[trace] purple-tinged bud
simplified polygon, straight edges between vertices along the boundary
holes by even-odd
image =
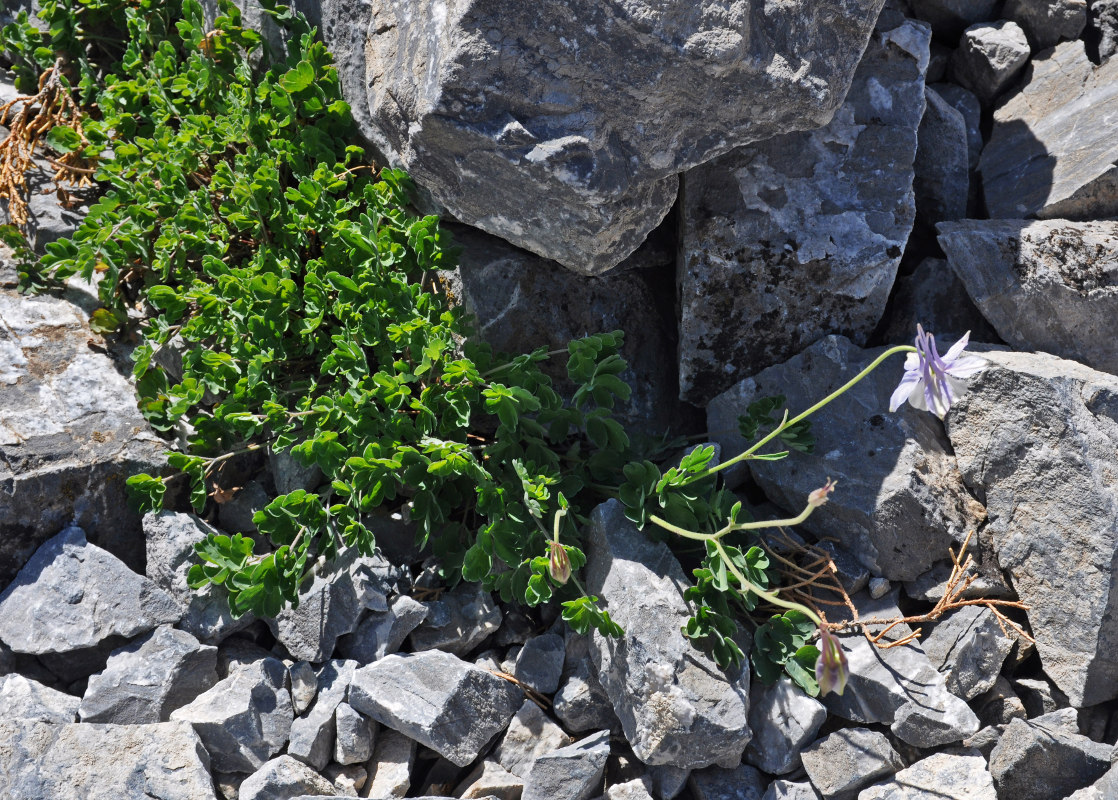
[[[557,584],[562,585],[567,583],[571,576],[571,566],[569,558],[563,546],[559,542],[553,541],[549,541],[549,572],[551,577]]]
[[[835,482],[828,478],[824,486],[813,491],[809,494],[808,503],[813,509],[821,506],[827,502],[829,495],[835,488]]]
[[[832,691],[841,696],[846,686],[848,674],[848,662],[839,640],[824,627],[819,627],[820,639],[819,645],[820,653],[816,666],[816,679],[819,686],[821,697]]]

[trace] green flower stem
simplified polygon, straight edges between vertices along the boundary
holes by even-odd
[[[822,626],[823,621],[814,611],[799,603],[782,599],[775,591],[769,591],[762,589],[750,581],[737,569],[719,541],[715,540],[714,545],[726,566],[739,582],[755,594],[774,605],[792,610],[797,610],[809,618],[818,626]]]
[[[701,479],[721,470],[752,457],[754,453],[786,429],[801,421],[839,397],[867,376],[889,357],[898,353],[917,352],[913,345],[902,345],[890,348],[881,354],[855,376],[842,386],[806,410],[791,419],[785,418],[775,429],[744,452],[693,477],[688,483]]]

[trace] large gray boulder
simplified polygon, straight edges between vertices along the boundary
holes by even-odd
[[[1113,612],[1118,598],[1118,484],[1114,482],[1115,452],[1118,447],[1118,377],[1045,354],[987,352],[988,368],[970,381],[967,392],[945,421],[964,481],[985,497],[990,522],[986,529],[1002,568],[1007,571],[1021,600],[1029,606],[1028,615],[1044,671],[1078,708],[1118,697],[1118,616]]]
[[[404,166],[455,218],[586,274],[602,273],[622,261],[664,217],[676,198],[676,174],[745,143],[826,124],[843,98],[883,0],[799,0],[781,3],[706,1],[698,3],[627,2],[603,3],[593,0],[528,5],[516,0],[489,0],[449,6],[440,0],[321,0],[323,35],[338,60],[343,89],[363,130],[393,166]]]
[[[1089,59],[1082,41],[1063,43],[1033,59],[1024,76],[1025,85],[994,112],[994,126],[979,163],[987,207],[992,218],[1092,219],[1118,215],[1118,145],[1107,122],[1118,112],[1118,59],[1097,66]]]
[[[595,508],[586,530],[588,560],[585,577],[588,593],[600,597],[624,633],[618,640],[593,632],[589,649],[600,681],[611,702],[636,756],[649,765],[669,764],[686,770],[717,764],[738,763],[751,735],[748,724],[749,670],[724,670],[679,632],[691,613],[682,593],[689,584],[681,566],[664,543],[654,543],[625,518],[622,504],[613,499]]]
[[[354,672],[347,701],[354,709],[436,751],[458,766],[465,766],[472,762],[495,735],[505,728],[522,702],[522,692],[511,683],[443,651],[429,651],[416,654],[390,655]]]
[[[990,754],[989,767],[1000,798],[1029,798],[1033,800],[1061,800],[1073,792],[1097,781],[1110,769],[1113,746],[1093,741],[1085,736],[1069,731],[1058,725],[1047,724],[1040,719],[1029,721],[1013,719]]]
[[[115,556],[88,542],[81,528],[70,526],[41,546],[0,596],[0,639],[15,652],[40,655],[69,653],[111,644],[148,632],[160,624],[176,622],[182,614],[174,600],[150,580],[133,572]]]
[[[966,749],[955,753],[942,752],[925,758],[898,772],[889,779],[862,790],[858,796],[858,800],[935,800],[948,797],[958,800],[998,800],[993,780],[982,755],[978,750]]]
[[[138,515],[128,506],[124,481],[134,472],[158,472],[166,444],[156,437],[138,412],[134,388],[108,355],[98,349],[87,322],[87,310],[64,299],[46,296],[30,297],[0,288],[0,589],[7,585],[39,545],[68,525],[81,526],[94,542],[138,570],[142,567],[143,545]]]
[[[523,800],[586,800],[599,794],[607,760],[610,754],[609,731],[600,731],[572,744],[552,751],[537,758],[524,780]]]
[[[175,722],[142,725],[52,724],[39,721],[6,719],[0,721],[0,770],[4,796],[14,800],[48,798],[52,800],[119,800],[124,797],[157,800],[215,800],[214,786],[209,771],[210,761],[201,741],[189,725]]]
[[[794,515],[806,505],[808,495],[832,477],[838,485],[827,504],[814,511],[803,527],[821,537],[835,537],[873,573],[894,580],[913,580],[939,560],[983,520],[983,507],[967,493],[941,423],[931,414],[904,405],[894,413],[888,412],[890,396],[902,374],[903,357],[896,356],[810,418],[816,440],[814,455],[795,453],[781,461],[749,461],[749,471],[771,501]],[[883,352],[884,348],[863,350],[842,336],[828,336],[784,364],[769,368],[733,386],[708,404],[708,425],[727,460],[748,446],[737,432],[737,416],[745,414],[749,404],[762,397],[783,394],[793,415],[842,385]],[[741,482],[746,469],[726,469],[728,483]]]
[[[966,121],[963,114],[931,87],[925,87],[926,108],[918,130],[918,147],[914,163],[914,187],[917,217],[924,225],[932,225],[940,221],[961,219],[966,216],[969,192],[969,158]]]
[[[1118,350],[1113,341],[1114,320],[1118,318],[1118,221],[1073,222],[1064,220],[1040,221],[1018,220],[967,220],[939,225],[939,240],[953,269],[972,299],[1003,340],[1018,350],[1048,352],[1118,375]]]
[[[1021,26],[1035,50],[1041,51],[1053,46],[1062,40],[1073,40],[1079,38],[1087,23],[1088,4],[1086,0],[1008,0],[1002,13],[1006,18],[1013,20]]]
[[[929,57],[930,29],[887,8],[882,14],[846,98],[828,126],[811,132],[789,134],[740,148],[687,173],[683,180],[679,274],[681,314],[680,331],[680,397],[701,406],[737,379],[796,354],[825,334],[842,333],[863,344],[881,317],[915,218],[913,171],[919,125],[925,109],[924,77]]]

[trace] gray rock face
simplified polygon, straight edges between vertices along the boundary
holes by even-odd
[[[937,669],[944,675],[947,688],[962,699],[971,700],[991,689],[1014,642],[1002,632],[997,620],[989,609],[978,606],[967,606],[946,616],[921,642],[922,648]]]
[[[339,704],[335,712],[336,737],[333,757],[336,763],[343,765],[351,765],[366,762],[371,757],[375,739],[375,726],[368,718],[358,712],[345,702]]]
[[[413,650],[420,651],[438,649],[458,655],[466,655],[500,627],[502,616],[489,593],[483,590],[479,584],[461,584],[441,599],[423,603],[427,608],[427,614],[423,622],[411,633],[410,642]]]
[[[10,798],[51,798],[55,800],[118,800],[123,797],[143,797],[155,800],[216,800],[206,752],[194,731],[184,723],[165,723],[145,725],[56,724],[39,721],[4,719],[0,723],[0,772],[4,777],[3,789]]]
[[[956,82],[973,92],[984,105],[989,105],[1006,89],[1028,62],[1030,50],[1024,31],[1017,23],[1005,19],[992,23],[985,23],[972,26],[965,31],[951,62],[951,76]]]
[[[4,708],[3,715],[4,720],[22,720],[52,723],[71,723],[76,721],[80,699],[71,695],[50,688],[36,681],[19,674],[8,674],[0,678],[0,708]]]
[[[391,655],[355,671],[349,691],[349,704],[358,711],[436,751],[458,766],[469,765],[494,735],[505,728],[522,702],[521,692],[512,684],[442,651],[431,651],[410,655]]]
[[[1118,50],[1118,3],[1114,0],[1094,0],[1089,5],[1090,26],[1092,34],[1097,37],[1099,56],[1102,61],[1109,60]]]
[[[89,543],[81,529],[71,526],[41,546],[0,596],[0,638],[15,652],[37,654],[66,653],[96,646],[118,637],[133,637],[151,630],[159,624],[176,622],[181,615],[176,603],[150,580],[133,572],[113,555]]]
[[[922,748],[931,748],[960,741],[978,731],[980,723],[976,716],[966,703],[952,695],[940,695],[934,705],[919,699],[910,700],[897,709],[890,729],[893,734],[906,743]]]
[[[1118,112],[1118,61],[1111,60],[1097,67],[1089,59],[1081,41],[1060,44],[1054,50],[1034,59],[1025,75],[1025,86],[995,111],[993,128],[979,164],[987,207],[992,218],[1093,219],[1118,215],[1118,143],[1107,133],[1105,121]]]
[[[795,782],[783,780],[778,780],[771,783],[761,800],[819,800],[820,796],[808,782]]]
[[[202,645],[188,633],[167,627],[162,627],[114,652],[110,656],[104,671],[91,677],[79,711],[82,721],[123,724],[142,724],[168,721],[174,710],[190,702],[219,681],[216,671],[217,647]]]
[[[881,316],[915,217],[912,168],[917,148],[917,130],[924,112],[924,74],[928,61],[930,30],[886,8],[877,25],[845,101],[829,125],[815,131],[785,135],[742,148],[687,173],[683,180],[682,222],[678,281],[680,286],[680,397],[701,406],[740,377],[788,358],[827,333],[841,333],[863,343]]]
[[[575,668],[557,692],[553,700],[553,711],[569,731],[578,732],[606,728],[612,729],[620,725],[608,695],[602,687],[590,663],[583,662]]]
[[[316,697],[318,689],[317,677],[313,666],[308,662],[302,661],[291,665],[288,669],[290,679],[293,708],[296,715],[300,715],[310,707]]]
[[[358,662],[341,660],[328,662],[318,673],[318,692],[314,703],[304,715],[297,718],[292,722],[289,735],[288,754],[308,764],[317,770],[322,770],[334,755],[336,732],[336,710],[345,699]]]
[[[487,0],[449,9],[434,0],[376,3],[328,0],[322,3],[325,42],[338,56],[344,91],[369,137],[392,164],[405,167],[456,218],[587,275],[606,271],[631,253],[662,219],[676,198],[676,174],[741,144],[827,123],[844,95],[882,0],[842,0],[762,6],[758,5],[630,3],[604,4],[590,0],[532,7],[508,0]]]
[[[517,657],[513,671],[514,677],[539,692],[550,695],[555,692],[561,679],[565,657],[565,643],[562,637],[555,634],[547,634],[534,637],[524,644]]]
[[[601,598],[625,634],[619,639],[608,639],[595,632],[591,638],[591,654],[601,685],[609,697],[635,755],[649,765],[668,764],[688,770],[732,760],[736,763],[749,739],[748,714],[749,672],[722,671],[708,655],[693,647],[678,631],[690,614],[681,594],[688,583],[682,569],[665,544],[652,542],[625,518],[622,505],[613,499],[595,508],[586,531],[588,564],[585,577],[588,592]]]
[[[1118,315],[1118,221],[1087,222],[1007,220],[969,220],[941,225],[939,239],[951,265],[972,298],[1003,340],[1018,350],[1049,352],[1118,375],[1118,350],[1111,341],[1112,322]]]
[[[186,706],[171,713],[172,720],[192,723],[209,753],[215,770],[230,772],[253,772],[278,753],[288,741],[293,715],[286,669],[281,661],[267,657],[261,661],[239,668]]]
[[[999,0],[920,0],[910,4],[914,17],[929,22],[937,36],[953,45],[965,29],[973,24],[995,19]]]
[[[927,258],[922,260],[911,274],[898,277],[893,290],[889,311],[880,334],[883,341],[894,344],[908,344],[913,341],[917,323],[922,324],[925,329],[934,332],[939,342],[955,342],[967,331],[971,331],[971,341],[981,342],[998,341],[997,334],[970,299],[963,284],[944,259]]]
[[[903,369],[899,359],[881,367],[811,418],[816,439],[815,453],[774,462],[752,461],[748,469],[772,502],[794,514],[805,506],[809,493],[833,477],[839,486],[826,505],[816,510],[803,527],[821,537],[835,537],[874,574],[893,580],[911,580],[926,570],[981,521],[984,510],[966,491],[940,422],[932,414],[904,406],[895,413],[888,412],[889,400]],[[744,380],[710,402],[707,411],[709,430],[725,432],[715,437],[727,459],[745,450],[746,444],[737,433],[737,416],[744,414],[750,402],[764,396],[783,394],[794,414],[845,383],[884,350],[862,350],[843,337],[829,336],[780,366],[772,367]],[[744,473],[726,472],[728,482],[740,481]]]
[[[503,737],[495,749],[492,757],[503,769],[521,778],[526,778],[537,758],[549,752],[571,745],[571,738],[557,725],[531,700],[526,700],[512,719]]]
[[[1065,800],[1107,800],[1118,795],[1118,765],[1114,765],[1108,772],[1091,786],[1080,789],[1068,796]]]
[[[390,601],[388,610],[384,612],[372,612],[361,621],[352,635],[340,638],[338,648],[345,657],[366,664],[397,651],[407,637],[428,615],[428,607],[407,595],[398,595]]]
[[[819,701],[805,694],[785,676],[770,687],[755,684],[752,690],[749,723],[754,735],[745,752],[746,762],[770,774],[778,775],[792,771],[800,765],[800,750],[813,740],[826,719],[826,710]]]
[[[294,658],[320,663],[332,655],[339,637],[353,632],[357,627],[361,615],[366,609],[382,612],[388,611],[386,598],[390,565],[379,555],[368,557],[360,555],[355,548],[350,548],[321,574],[316,574],[311,584],[301,591],[298,608],[287,607],[273,620],[267,622],[278,640]]]
[[[1012,720],[990,755],[989,765],[999,797],[1027,797],[1037,800],[1060,800],[1069,794],[1098,780],[1110,769],[1111,746],[1095,742],[1083,736],[1069,732],[1059,726],[1046,725],[1037,720],[1030,722]]]
[[[966,122],[962,114],[930,87],[926,87],[926,108],[918,130],[918,145],[914,165],[914,187],[917,217],[925,224],[932,225],[938,222],[960,219],[966,216],[969,190],[969,157]]]
[[[938,753],[921,760],[898,772],[890,779],[863,790],[858,796],[858,800],[935,800],[939,798],[950,797],[959,800],[997,800],[993,779],[986,766],[986,762],[981,753],[975,750],[965,750],[959,753]]]
[[[209,584],[198,592],[187,585],[188,569],[196,562],[193,546],[204,538],[212,528],[192,514],[169,511],[145,514],[142,522],[146,548],[146,574],[162,589],[173,597],[184,613],[177,626],[206,644],[217,644],[227,636],[250,625],[256,618],[248,613],[237,620],[232,617],[224,590]]]
[[[963,115],[967,133],[968,153],[968,164],[972,170],[977,167],[984,143],[981,128],[982,109],[978,98],[970,91],[960,86],[950,83],[936,83],[930,87],[953,107]]]
[[[1031,607],[1028,614],[1044,670],[1076,707],[1093,705],[1118,696],[1118,617],[1113,610],[1118,602],[1118,573],[1113,569],[1118,546],[1118,489],[1113,480],[1114,454],[1118,444],[1118,378],[1049,355],[991,352],[984,354],[991,366],[970,381],[967,393],[947,417],[947,427],[965,482],[985,497],[990,520],[987,530],[1002,568],[1009,572],[1021,600]]]
[[[70,524],[87,530],[91,540],[138,570],[142,565],[139,517],[127,504],[124,479],[137,472],[157,472],[164,462],[165,443],[157,439],[137,410],[134,389],[108,356],[90,349],[86,312],[66,300],[47,296],[25,297],[12,290],[0,289],[0,589],[8,584],[38,546]]]
[[[696,800],[759,800],[766,789],[764,781],[757,769],[747,765],[741,765],[734,768],[711,767],[691,773],[688,783]]]
[[[519,353],[546,346],[548,350],[565,350],[570,340],[593,333],[624,329],[626,337],[621,353],[630,366],[620,377],[634,389],[630,400],[615,407],[619,417],[650,432],[661,433],[672,421],[678,402],[678,378],[675,366],[662,355],[674,348],[674,310],[663,307],[664,286],[674,279],[675,253],[670,241],[653,241],[655,234],[636,253],[608,275],[586,276],[573,274],[558,264],[512,246],[495,237],[461,226],[453,226],[454,241],[464,247],[457,269],[438,275],[451,298],[476,318],[479,336],[500,352]],[[566,356],[545,361],[540,366],[562,387],[567,385]]]
[[[410,786],[410,775],[416,752],[417,743],[403,734],[391,729],[381,729],[378,735],[372,758],[369,763],[369,776],[366,788],[365,796],[372,798],[401,798],[405,796]]]
[[[802,756],[804,767],[813,786],[828,800],[852,800],[860,789],[882,777],[891,775],[904,767],[904,763],[883,734],[865,729],[851,728],[837,731],[819,740],[803,751]]]
[[[1087,23],[1087,0],[1007,0],[1003,13],[1004,18],[1017,22],[1025,32],[1030,43],[1036,51],[1044,50],[1055,45],[1062,40],[1073,40],[1079,38]]]
[[[523,800],[587,800],[600,792],[607,759],[610,754],[609,731],[600,731],[572,744],[543,755],[536,759],[524,782]]]
[[[510,773],[494,761],[486,759],[455,789],[454,795],[465,800],[489,796],[502,800],[519,800],[522,794],[524,785],[523,779]]]
[[[333,797],[337,794],[334,785],[305,764],[287,755],[282,755],[264,764],[241,784],[238,795],[238,800],[281,800],[306,795]]]

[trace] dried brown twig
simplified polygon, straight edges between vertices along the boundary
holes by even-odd
[[[82,128],[82,112],[62,80],[62,59],[58,59],[53,66],[40,75],[37,94],[16,97],[0,106],[0,125],[8,126],[9,132],[0,144],[0,200],[6,200],[12,224],[22,227],[28,222],[28,196],[27,173],[32,164],[36,149],[53,128],[63,125],[77,133],[83,146],[88,143]],[[90,185],[91,170],[80,158],[81,147],[56,159],[46,159],[56,170],[52,180],[57,183],[64,180],[79,187]]]

